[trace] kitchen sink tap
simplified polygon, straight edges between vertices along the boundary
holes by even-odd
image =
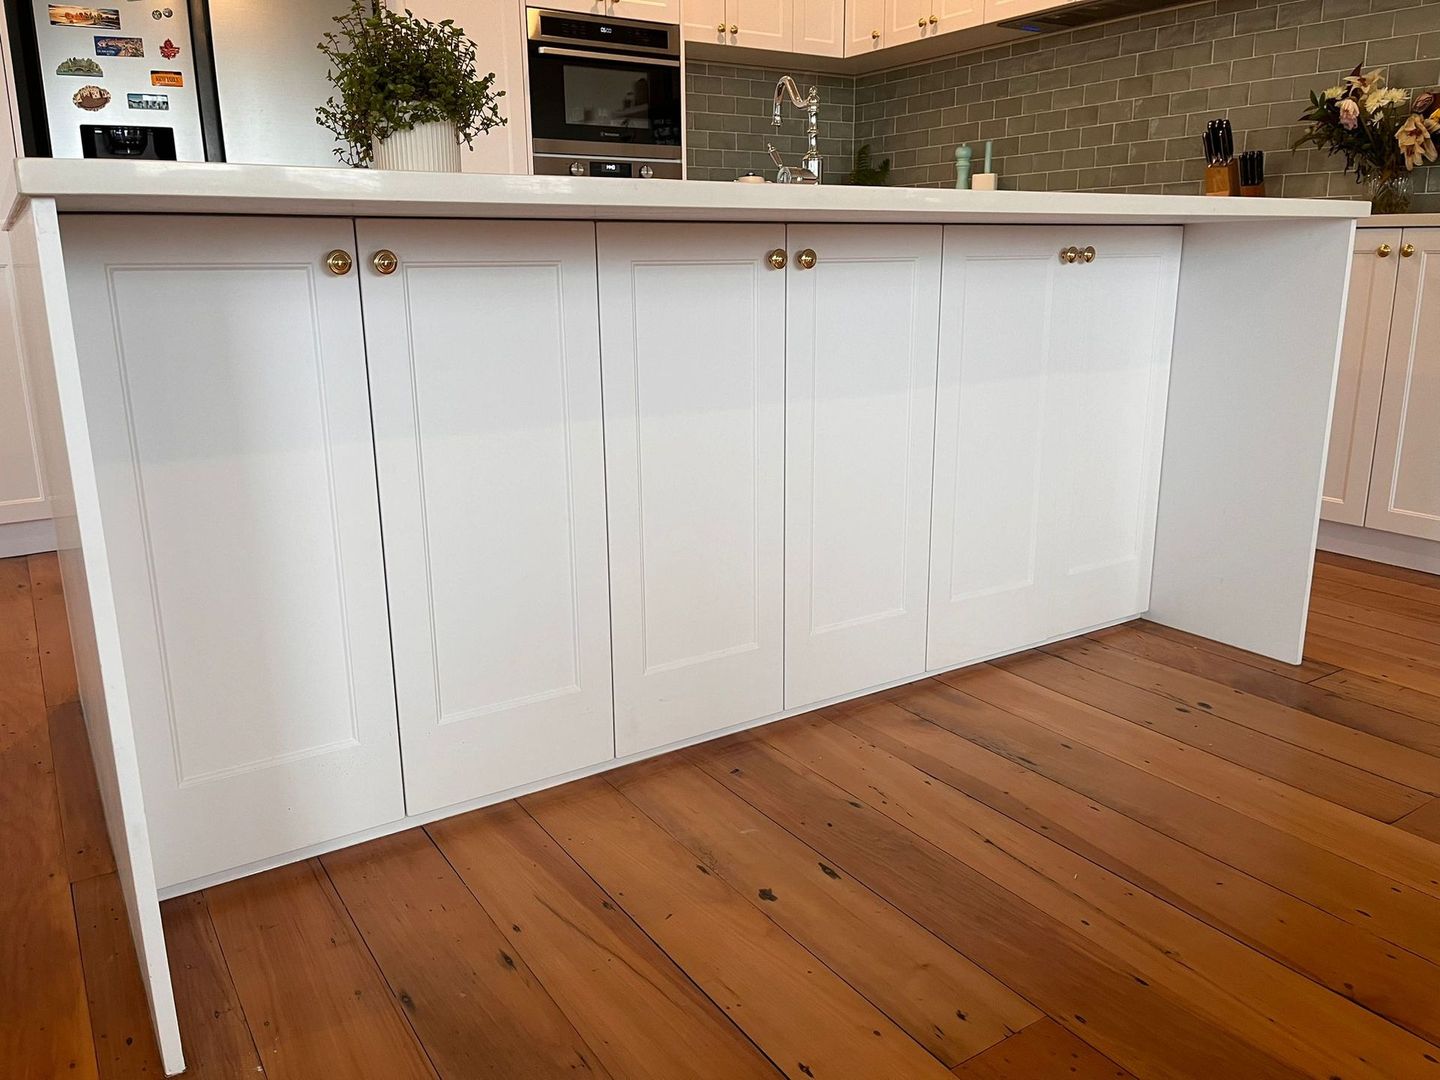
[[[795,81],[790,75],[784,75],[777,81],[773,101],[772,126],[778,128],[781,124],[781,110],[787,95],[795,106],[806,110],[808,147],[798,170],[784,165],[777,149],[767,142],[767,151],[779,167],[777,183],[817,183],[821,181],[822,161],[818,148],[818,114],[820,103],[818,88],[811,85],[807,96],[802,97]]]

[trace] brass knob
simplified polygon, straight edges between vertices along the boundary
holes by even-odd
[[[1406,243],[1401,246],[1400,253],[1403,258],[1408,258],[1414,255],[1415,251],[1414,244]]]
[[[1092,246],[1088,246],[1080,251],[1079,255],[1083,262],[1087,264],[1093,262],[1096,256],[1096,249]]]
[[[918,26],[923,29],[926,24],[926,19],[922,17],[918,21]]]
[[[1071,264],[1075,263],[1080,257],[1080,253],[1075,247],[1071,246],[1063,249],[1059,253],[1059,258],[1062,263]]]
[[[767,259],[770,266],[776,270],[783,270],[787,264],[787,257],[786,253],[783,249],[777,248],[768,253]]]
[[[871,36],[872,40],[879,40],[881,36],[881,32],[877,29],[872,30]]]
[[[816,252],[812,249],[806,248],[797,253],[796,260],[799,267],[803,270],[807,270],[812,268],[816,265],[817,259]]]
[[[729,32],[733,35],[738,33],[738,26],[735,24],[731,24],[729,28]]]
[[[723,22],[717,25],[717,33],[724,34],[726,30],[726,26]]]
[[[389,275],[394,273],[398,266],[398,259],[394,253],[387,249],[381,249],[374,253],[371,262],[375,271],[382,275]]]
[[[933,26],[938,24],[938,17],[932,14],[928,20],[929,24]]]
[[[330,251],[325,260],[325,266],[334,276],[345,276],[353,266],[353,260],[350,254],[342,248]]]
[[[1391,254],[1392,250],[1391,246],[1387,243],[1382,243],[1376,250],[1377,257],[1386,258]]]

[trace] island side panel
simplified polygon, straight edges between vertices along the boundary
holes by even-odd
[[[1301,660],[1354,230],[1353,221],[1316,220],[1186,225],[1184,236],[1149,615],[1151,620],[1294,664]]]
[[[57,214],[53,200],[36,199],[28,205],[10,228],[22,342],[34,377],[33,390],[46,477],[51,491],[64,590],[82,703],[111,844],[166,1074],[181,1073],[184,1063],[144,809],[104,535],[72,324]]]

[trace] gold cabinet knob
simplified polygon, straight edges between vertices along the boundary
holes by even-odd
[[[767,260],[770,266],[776,270],[783,270],[787,264],[787,255],[784,249],[777,248],[768,253]]]
[[[726,24],[723,22],[717,25],[717,33],[724,34],[726,30]]]
[[[873,30],[870,35],[872,40],[879,40],[881,36],[881,32],[877,29]]]
[[[1062,263],[1071,264],[1077,261],[1080,256],[1078,251],[1075,247],[1071,246],[1063,249],[1059,252],[1059,258]]]
[[[375,271],[382,275],[389,275],[394,273],[398,266],[398,258],[393,252],[387,249],[381,249],[374,253],[371,262]]]
[[[1376,255],[1381,258],[1388,258],[1392,251],[1391,245],[1387,243],[1382,243],[1376,250]]]
[[[816,252],[812,249],[806,248],[797,253],[796,260],[799,267],[803,270],[807,270],[812,268],[816,265],[817,259]]]
[[[1413,244],[1406,243],[1401,246],[1400,253],[1403,258],[1408,258],[1414,255],[1416,249]]]
[[[939,21],[936,15],[932,14],[928,20],[929,24],[933,26],[938,24]]]
[[[1096,249],[1092,246],[1088,246],[1079,252],[1079,256],[1082,261],[1087,264],[1093,262],[1096,256]]]
[[[922,17],[918,21],[917,25],[923,29],[926,24],[926,19]]]
[[[342,249],[336,249],[328,253],[325,260],[325,265],[329,272],[336,276],[344,276],[349,272],[353,264],[352,256],[346,251]]]
[[[738,33],[738,26],[735,24],[731,24],[729,27],[729,32],[733,35]]]

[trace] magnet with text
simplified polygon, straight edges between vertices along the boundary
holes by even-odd
[[[119,10],[112,8],[102,8],[63,4],[48,4],[48,15],[50,24],[56,26],[72,26],[119,30],[121,25]]]
[[[136,37],[124,37],[96,36],[94,40],[95,54],[99,56],[134,58],[140,58],[145,56],[144,44],[143,39]]]
[[[163,70],[152,70],[150,74],[152,86],[161,87],[171,87],[176,88],[184,86],[183,74],[179,71]]]
[[[142,93],[130,93],[126,95],[128,108],[133,109],[151,111],[169,111],[169,99],[167,94]]]

